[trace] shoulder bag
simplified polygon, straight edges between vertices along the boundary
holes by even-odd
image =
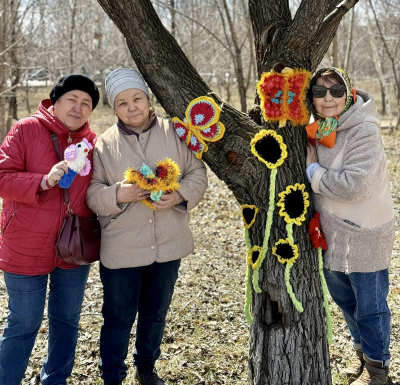
[[[56,244],[55,249],[57,257],[69,263],[77,265],[85,265],[99,260],[100,256],[101,232],[101,227],[96,215],[94,215],[90,218],[82,218],[73,213],[70,205],[69,188],[63,189],[64,198],[64,202],[67,207],[67,211]],[[62,160],[61,152],[58,143],[58,136],[54,133],[50,136],[59,159]]]

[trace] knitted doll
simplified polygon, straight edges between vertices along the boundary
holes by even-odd
[[[87,157],[90,151],[94,148],[85,137],[82,141],[76,144],[73,144],[67,147],[64,153],[65,160],[67,161],[68,173],[63,175],[58,185],[62,188],[69,188],[71,185],[75,177],[78,173],[82,176],[85,176],[89,174],[91,167],[90,163]]]

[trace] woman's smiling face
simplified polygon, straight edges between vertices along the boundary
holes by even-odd
[[[134,127],[140,127],[147,121],[149,117],[150,107],[150,103],[149,99],[146,94],[142,91],[138,89],[130,89],[123,91],[117,95],[114,104],[114,108],[117,115],[126,125]]]
[[[346,93],[340,98],[333,98],[329,90],[330,87],[335,84],[341,84],[337,79],[331,78],[322,77],[317,79],[316,85],[322,85],[328,88],[325,97],[319,98],[313,97],[313,104],[317,112],[325,117],[330,117],[337,116],[344,110],[346,102]]]

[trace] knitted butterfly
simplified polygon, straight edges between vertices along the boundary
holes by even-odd
[[[180,139],[186,143],[188,147],[194,154],[196,158],[201,159],[202,153],[207,151],[208,147],[205,141],[214,142],[220,139],[224,134],[225,130],[225,126],[219,121],[221,109],[212,98],[204,96],[195,99],[190,102],[185,113],[185,119],[183,121],[176,117],[172,118],[175,130]]]

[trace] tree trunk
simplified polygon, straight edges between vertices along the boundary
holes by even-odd
[[[221,121],[226,127],[224,138],[209,144],[209,149],[202,158],[222,181],[227,184],[240,204],[255,204],[260,210],[255,223],[248,231],[252,245],[263,245],[269,197],[270,170],[255,158],[250,150],[250,141],[262,128],[247,115],[232,108],[211,91],[192,66],[174,39],[162,25],[149,0],[97,0],[124,35],[133,58],[148,84],[169,115],[182,118],[190,101],[200,96],[209,95],[221,106]],[[260,294],[253,293],[253,320],[250,339],[249,378],[251,384],[281,384],[293,385],[308,384],[331,385],[331,379],[324,312],[316,251],[311,248],[305,223],[294,228],[293,237],[299,249],[300,257],[292,269],[291,282],[297,297],[304,307],[304,312],[300,314],[293,306],[285,287],[284,268],[271,253],[272,245],[286,233],[285,224],[275,208],[268,251],[260,271],[259,285],[262,290]],[[293,20],[286,0],[271,1],[249,0],[249,7],[255,43],[258,74],[273,69],[280,70],[286,67],[315,70],[329,47],[340,21],[346,12],[354,6],[357,0],[342,1],[336,8],[336,1],[303,0]],[[303,127],[294,127],[288,123],[278,131],[287,146],[288,157],[279,169],[276,182],[276,196],[288,186],[297,183],[307,184],[305,170],[306,135]],[[259,121],[260,117],[253,113],[255,120]],[[268,128],[277,129],[274,125],[268,124]],[[310,206],[308,218],[313,214]]]
[[[246,89],[244,81],[243,71],[243,67],[240,48],[234,24],[231,17],[229,10],[228,5],[226,0],[222,0],[224,10],[228,24],[230,32],[232,42],[234,49],[234,57],[233,55],[235,71],[238,85],[239,96],[240,98],[241,109],[242,113],[247,111],[246,94]]]
[[[331,62],[332,66],[338,68],[340,67],[339,58],[339,48],[338,39],[338,35],[336,34],[332,42],[332,49]]]
[[[5,93],[7,86],[7,69],[6,64],[5,53],[7,45],[6,43],[7,27],[8,23],[7,22],[9,14],[6,11],[8,4],[7,0],[0,0],[1,7],[0,8],[0,136],[1,142],[7,133],[7,117],[6,104]]]
[[[367,28],[369,41],[372,53],[372,57],[373,61],[379,80],[381,86],[382,100],[382,105],[385,106],[385,111],[387,106],[388,113],[389,117],[389,131],[390,135],[393,132],[392,121],[391,105],[390,100],[390,93],[388,87],[387,81],[384,75],[384,71],[378,50],[377,46],[375,43],[374,35],[371,28],[371,24],[370,19],[368,15],[368,6],[369,5],[365,4],[367,19]],[[384,114],[384,111],[381,112]]]
[[[74,48],[74,41],[76,25],[76,21],[77,3],[75,0],[71,3],[71,23],[69,41],[69,70],[71,74],[74,73],[75,70],[74,65],[75,67]]]
[[[10,92],[9,105],[7,128],[7,133],[11,128],[13,119],[18,120],[17,109],[17,87],[20,81],[20,73],[17,53],[15,49],[11,49],[10,53],[11,73],[11,85],[12,91]],[[11,45],[15,44],[17,39],[17,23],[13,23],[11,33],[11,37],[10,41]],[[18,10],[17,5],[13,3],[11,6],[15,12]]]
[[[375,23],[379,33],[380,38],[383,44],[383,46],[386,51],[391,63],[394,78],[395,94],[396,92],[397,102],[398,118],[395,129],[398,130],[400,129],[400,79],[398,75],[398,72],[396,68],[396,60],[391,53],[388,47],[386,39],[379,22],[376,14],[375,9],[371,0],[369,0],[369,5],[372,12],[374,16]]]
[[[381,79],[379,79],[379,81],[381,92],[381,97],[382,105],[381,114],[384,115],[385,115],[387,110],[386,107],[386,95],[383,80]]]
[[[348,35],[346,51],[344,67],[344,69],[347,73],[349,69],[349,67],[350,57],[352,41],[353,40],[354,20],[354,9],[353,7],[351,11],[350,26],[350,32]]]

